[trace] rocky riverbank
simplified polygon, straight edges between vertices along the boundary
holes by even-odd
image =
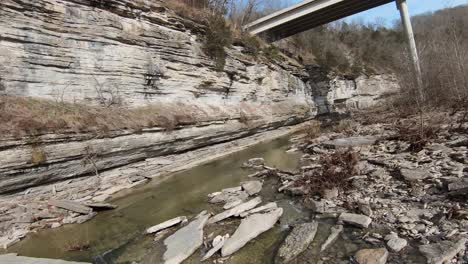
[[[439,113],[438,117],[446,121],[429,128],[437,130],[437,134],[415,149],[415,141],[407,140],[395,124],[381,123],[370,125],[354,124],[338,132],[321,133],[318,137],[302,136],[290,151],[303,151],[302,166],[298,172],[282,171],[264,164],[262,158],[249,160],[245,167],[258,171],[250,175],[252,181],[208,195],[210,202],[225,204],[222,211],[205,221],[210,235],[204,234],[206,244],[197,243],[197,248],[202,247],[206,259],[220,252],[214,263],[230,263],[228,257],[263,232],[272,228],[278,220],[284,225],[281,218],[283,209],[274,202],[266,199],[248,197],[259,193],[265,181],[277,186],[277,191],[289,194],[292,200],[304,204],[304,210],[309,210],[313,213],[310,219],[290,225],[290,232],[284,239],[276,255],[276,262],[281,263],[336,263],[399,263],[466,263],[468,259],[466,248],[468,233],[468,180],[466,168],[468,157],[466,129],[467,124],[454,117]],[[359,245],[347,255],[334,255],[334,242],[351,237]],[[214,232],[218,235],[211,243],[214,230],[211,226],[231,217],[242,217],[238,227],[227,225]],[[323,226],[325,222],[333,224],[326,239],[313,243],[318,226]],[[192,251],[177,262],[164,258],[165,263],[179,263],[191,255]],[[311,253],[319,254],[316,260],[307,260]],[[416,119],[409,118],[403,122],[413,123]],[[177,233],[164,240],[169,242]]]

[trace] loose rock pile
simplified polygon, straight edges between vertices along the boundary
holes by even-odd
[[[385,263],[387,258],[404,263],[409,254],[421,254],[430,263],[442,263],[446,261],[454,263],[468,263],[465,243],[468,236],[468,169],[468,136],[464,133],[449,131],[449,127],[442,124],[437,138],[425,145],[418,152],[410,151],[411,142],[402,141],[388,125],[379,124],[360,127],[351,138],[343,133],[330,132],[312,140],[301,141],[292,147],[303,151],[301,172],[292,173],[264,167],[252,176],[259,177],[273,176],[278,178],[280,183],[278,191],[287,193],[302,200],[305,205],[316,213],[318,218],[336,218],[338,223],[344,224],[346,228],[359,227],[364,229],[362,239],[374,247],[381,246],[381,249],[371,250],[364,249],[355,256],[354,260],[360,263]],[[323,157],[338,153],[357,153],[359,158],[356,162],[350,159],[349,163],[354,162],[355,170],[350,170],[340,163],[333,167],[323,162]],[[345,171],[350,173],[345,177],[350,186],[334,179],[334,173],[339,174]],[[335,187],[319,190],[319,186],[309,186],[318,183]],[[330,176],[316,180],[325,173]]]

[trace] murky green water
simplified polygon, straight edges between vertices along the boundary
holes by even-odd
[[[24,240],[8,250],[26,256],[56,258],[79,261],[91,261],[105,263],[125,263],[140,259],[152,245],[152,237],[145,237],[142,232],[150,226],[180,215],[193,215],[205,209],[212,209],[207,202],[207,194],[229,187],[238,186],[241,181],[246,179],[250,172],[240,168],[241,164],[252,157],[264,157],[267,163],[283,169],[294,169],[298,166],[299,154],[291,154],[285,153],[288,146],[288,138],[282,138],[269,142],[260,144],[241,152],[230,155],[221,159],[169,177],[162,181],[155,181],[139,188],[128,191],[112,202],[119,207],[115,210],[99,213],[97,217],[81,225],[70,225],[51,230],[46,230],[30,235]],[[280,229],[265,233],[256,245],[258,249],[270,248],[277,239]],[[89,244],[90,248],[83,251],[69,251],[68,247],[81,244]],[[263,191],[274,194],[272,189]],[[242,259],[242,253],[234,258]],[[254,263],[241,261],[237,263]]]

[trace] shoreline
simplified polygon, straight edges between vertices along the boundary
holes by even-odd
[[[29,233],[48,228],[57,228],[66,224],[76,224],[83,223],[93,218],[97,213],[93,211],[85,214],[63,209],[51,207],[50,200],[70,200],[80,205],[93,203],[95,204],[104,203],[109,200],[124,197],[136,187],[150,182],[163,181],[176,173],[188,170],[246,149],[252,146],[292,134],[307,125],[308,121],[298,124],[264,131],[248,136],[191,150],[178,154],[167,155],[149,159],[102,172],[97,177],[96,175],[67,180],[60,182],[30,188],[25,191],[0,196],[0,207],[4,216],[1,220],[10,222],[10,225],[3,225],[5,231],[0,237],[0,248],[6,249],[19,241]],[[145,175],[152,175],[132,179],[130,175],[134,175],[144,170]],[[22,205],[27,205],[27,210],[18,210]]]

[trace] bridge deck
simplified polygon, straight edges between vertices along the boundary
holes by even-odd
[[[269,40],[276,41],[324,24],[361,12],[393,1],[395,0],[307,0],[298,4],[274,13],[249,24],[245,27],[253,34],[266,34]]]

